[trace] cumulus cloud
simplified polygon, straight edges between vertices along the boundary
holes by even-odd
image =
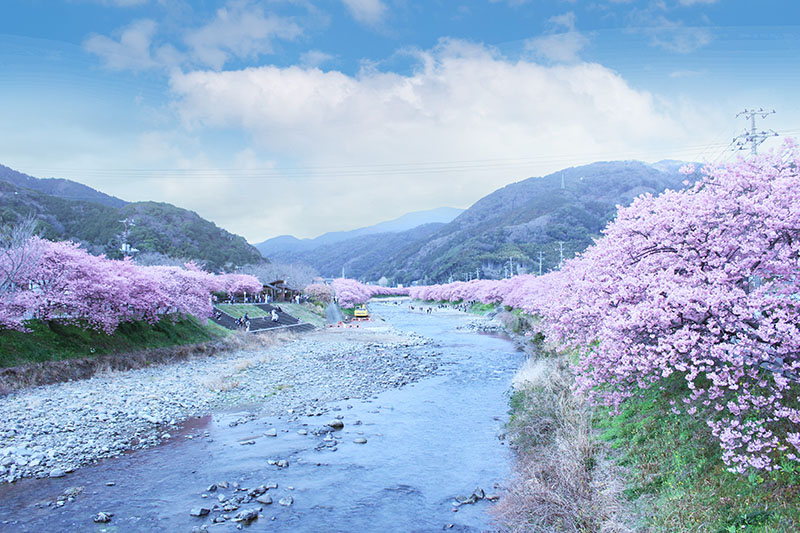
[[[584,35],[576,30],[576,17],[573,11],[564,14],[552,17],[548,21],[550,28],[545,35],[527,40],[525,44],[526,49],[547,60],[557,62],[574,62],[579,60],[579,52],[589,44],[589,39]]]
[[[274,39],[293,39],[301,34],[301,28],[290,19],[271,14],[265,14],[261,6],[246,0],[233,0],[216,12],[215,18],[205,26],[190,31],[186,34],[185,41],[193,58],[199,63],[218,69],[233,57],[244,59],[249,59],[272,52]]]
[[[335,59],[333,55],[317,50],[310,50],[305,52],[301,55],[300,62],[301,65],[307,67],[318,67]]]
[[[717,0],[679,0],[679,4],[680,4],[684,6],[690,6],[698,4],[712,4],[717,2]]]
[[[668,6],[662,2],[655,2],[645,9],[631,11],[628,17],[630,25],[629,31],[650,37],[650,44],[668,51],[687,54],[705,46],[711,42],[713,38],[710,29],[706,26],[687,25],[684,21],[668,17]],[[702,18],[707,24],[707,18]]]
[[[171,85],[181,117],[188,128],[235,128],[250,132],[256,150],[268,159],[276,154],[314,172],[273,174],[268,182],[250,184],[256,196],[260,186],[266,198],[278,183],[284,203],[261,217],[251,217],[246,235],[252,238],[259,228],[263,238],[285,232],[309,235],[325,231],[324,213],[339,211],[342,227],[357,227],[413,210],[446,205],[465,206],[508,182],[603,157],[625,157],[653,152],[663,159],[672,144],[685,145],[688,132],[649,93],[632,88],[618,74],[600,65],[584,63],[546,66],[527,60],[511,60],[484,46],[448,40],[432,50],[418,52],[420,67],[409,76],[367,68],[354,76],[315,68],[266,66],[226,72],[204,71],[172,74]],[[313,212],[321,216],[318,227],[308,215]],[[473,161],[465,163],[433,165],[429,162]],[[474,162],[503,160],[501,165]],[[519,163],[520,158],[531,158],[528,163]]]
[[[381,0],[341,0],[353,17],[360,23],[372,26],[376,26],[382,22],[388,10],[386,4]]]
[[[301,28],[291,19],[266,13],[260,5],[247,0],[231,0],[216,12],[213,19],[203,26],[187,30],[184,34],[183,43],[155,45],[159,25],[151,19],[138,20],[115,32],[112,37],[95,34],[85,40],[84,48],[102,59],[106,67],[117,70],[127,69],[137,71],[160,68],[170,68],[178,66],[198,66],[219,69],[233,59],[254,59],[261,55],[272,53],[274,41],[278,39],[294,39],[302,33]]]
[[[153,38],[157,29],[157,25],[155,21],[148,19],[142,19],[136,21],[116,32],[116,39],[101,35],[95,34],[87,38],[84,43],[84,48],[91,53],[98,55],[104,62],[107,67],[116,70],[132,70],[136,71],[150,69],[159,65],[159,61],[152,51]]]
[[[100,4],[117,7],[129,7],[141,5],[148,3],[149,0],[97,0]]]

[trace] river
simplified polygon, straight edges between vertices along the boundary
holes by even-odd
[[[422,314],[388,302],[370,303],[370,308],[399,330],[412,331],[436,340],[440,369],[421,381],[365,399],[351,399],[327,405],[328,411],[321,416],[262,417],[232,426],[249,412],[243,407],[190,421],[165,444],[85,467],[61,479],[28,479],[0,488],[0,531],[188,531],[204,525],[211,531],[236,531],[236,523],[213,524],[214,510],[206,517],[190,517],[190,509],[214,506],[220,493],[229,498],[234,492],[233,486],[207,491],[210,486],[225,481],[249,489],[274,483],[279,487],[268,490],[274,502],[266,506],[253,502],[227,514],[234,517],[240,510],[262,507],[261,517],[244,526],[246,530],[299,532],[484,531],[493,529],[488,499],[456,507],[452,503],[457,496],[469,496],[478,486],[488,494],[503,494],[499,488],[510,476],[511,452],[500,438],[507,417],[510,380],[524,358],[507,339],[464,330],[470,317],[455,312]],[[335,416],[342,416],[343,430],[313,435]],[[98,525],[91,520],[100,511],[114,514],[110,522]],[[71,489],[75,498],[58,507],[51,504]],[[294,502],[289,506],[279,505],[279,500],[291,496]],[[285,469],[270,463],[278,460],[289,461]],[[274,427],[278,433],[274,438],[263,434]]]

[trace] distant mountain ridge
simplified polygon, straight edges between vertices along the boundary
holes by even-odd
[[[141,252],[155,252],[176,258],[192,259],[212,270],[230,269],[236,266],[264,261],[259,252],[241,237],[227,232],[193,212],[166,203],[148,202],[129,203],[69,180],[48,179],[41,180],[0,166],[0,223],[12,223],[29,216],[38,218],[38,231],[42,237],[53,240],[71,240],[82,243],[91,252],[97,254],[104,253],[111,257],[120,256],[120,238],[123,228],[121,219],[132,218],[136,224],[130,229],[129,243]]]
[[[451,207],[441,207],[433,209],[408,213],[397,218],[366,227],[348,231],[329,232],[312,239],[299,239],[289,234],[271,238],[254,246],[265,256],[278,261],[295,260],[304,253],[326,245],[330,245],[358,237],[369,235],[385,233],[401,233],[426,224],[441,224],[450,222],[465,210]]]
[[[684,162],[665,161],[649,164],[636,161],[599,162],[565,169],[543,177],[530,178],[505,186],[484,197],[450,221],[427,224],[403,231],[371,233],[378,225],[349,232],[328,233],[315,239],[300,240],[290,236],[277,237],[256,245],[263,253],[280,262],[301,262],[309,264],[325,276],[345,276],[374,282],[384,276],[394,283],[431,283],[478,277],[504,277],[513,268],[515,272],[538,272],[540,256],[542,272],[558,267],[562,252],[565,259],[587,248],[616,214],[616,205],[627,205],[637,196],[644,193],[658,194],[667,189],[682,189],[687,178],[678,171]]]
[[[106,194],[74,181],[60,178],[35,178],[0,164],[0,179],[17,186],[34,190],[64,199],[89,201],[112,207],[119,208],[125,206],[128,202]]]
[[[587,248],[616,214],[616,205],[628,205],[636,197],[644,193],[658,194],[667,189],[683,189],[685,180],[695,180],[699,174],[687,177],[679,171],[682,162],[666,161],[650,164],[633,161],[597,162],[599,163],[565,169],[540,178],[530,178],[506,186],[482,198],[458,217],[425,239],[411,243],[362,273],[363,279],[374,280],[382,276],[399,283],[433,283],[477,277],[502,277],[514,269],[514,273],[538,271],[540,254],[543,273],[557,267],[562,255],[566,259]]]

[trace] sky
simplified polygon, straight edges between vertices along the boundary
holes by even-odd
[[[731,140],[749,125],[739,112],[759,107],[776,113],[757,118],[758,129],[777,132],[758,149],[767,150],[800,133],[800,64],[800,1],[771,0],[427,0],[4,0],[0,9],[0,163],[33,176],[68,178],[129,201],[158,200],[192,210],[254,244],[283,233],[303,237],[367,226],[411,212],[445,206],[465,208],[503,185],[594,161],[634,159],[652,162],[668,159],[714,163],[748,154],[731,149]]]

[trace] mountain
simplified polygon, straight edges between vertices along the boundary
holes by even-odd
[[[428,223],[400,232],[389,232],[361,235],[356,236],[346,240],[323,245],[316,248],[298,253],[291,258],[289,262],[303,262],[311,265],[325,277],[334,277],[341,276],[343,271],[348,278],[363,278],[367,272],[373,270],[375,265],[383,262],[388,257],[392,256],[398,249],[402,249],[413,243],[427,240],[437,231],[445,225],[444,223]]]
[[[308,252],[322,246],[334,244],[361,236],[385,233],[401,233],[423,225],[434,223],[441,224],[450,222],[465,210],[451,207],[441,207],[434,209],[409,213],[395,219],[366,227],[348,231],[329,232],[312,239],[299,239],[290,235],[278,236],[255,245],[264,257],[283,262],[298,261],[297,257],[304,256],[303,252]]]
[[[19,187],[35,190],[50,195],[69,200],[83,200],[101,204],[106,206],[120,208],[127,204],[124,200],[105,194],[85,185],[67,179],[53,178],[39,179],[17,171],[0,164],[0,180],[10,183]]]
[[[565,260],[588,247],[615,215],[617,205],[627,205],[637,196],[644,193],[658,194],[666,189],[681,189],[687,177],[679,172],[681,162],[665,161],[651,165],[634,161],[618,162],[602,162],[567,169],[539,178],[530,178],[504,187],[484,197],[459,216],[433,233],[396,250],[360,275],[367,280],[375,280],[384,276],[397,283],[429,283],[474,277],[501,277],[511,268],[516,272],[538,272],[540,252],[543,272],[558,266],[562,251]]]
[[[141,252],[157,252],[171,257],[193,259],[212,270],[217,270],[250,263],[259,263],[264,261],[259,252],[241,237],[227,232],[193,212],[166,203],[146,202],[128,203],[68,180],[42,180],[17,173],[27,186],[19,186],[7,180],[0,180],[0,224],[12,223],[29,216],[35,216],[38,220],[37,232],[43,237],[52,240],[71,240],[79,242],[91,252],[97,254],[104,253],[110,257],[120,257],[120,237],[124,228],[121,220],[132,219],[135,225],[131,227],[128,242]],[[77,192],[92,200],[72,198]],[[50,194],[44,190],[55,190],[66,196]]]

